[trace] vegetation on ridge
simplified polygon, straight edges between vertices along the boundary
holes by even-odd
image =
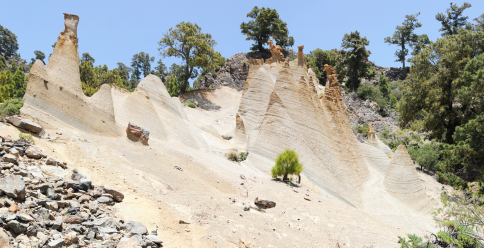
[[[299,177],[298,182],[299,184],[301,180],[300,172],[301,173],[303,169],[303,164],[299,163],[299,159],[298,155],[295,151],[290,149],[285,149],[282,153],[278,155],[275,161],[275,166],[271,169],[271,174],[273,178],[277,178],[279,176],[283,176],[282,180],[285,181],[288,179],[288,175],[296,175]]]

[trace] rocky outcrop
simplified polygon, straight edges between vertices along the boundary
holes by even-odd
[[[404,145],[400,145],[392,158],[392,159],[388,168],[383,182],[387,191],[392,195],[409,206],[417,210],[427,212],[431,210],[425,190],[421,181],[420,180],[412,160],[409,155]]]
[[[43,128],[40,124],[36,123],[31,120],[22,117],[17,115],[15,115],[7,118],[7,121],[13,125],[19,128],[21,128],[29,131],[33,133],[41,133],[43,132]]]
[[[216,75],[207,74],[202,79],[198,85],[197,89],[214,89],[220,86],[228,86],[237,89],[243,89],[244,83],[247,79],[249,75],[249,67],[251,64],[250,58],[267,60],[267,59],[271,58],[271,54],[266,52],[262,53],[258,52],[253,52],[249,53],[238,53],[231,57],[230,57],[229,61],[225,63],[217,73]],[[281,49],[282,57],[290,55],[294,56],[298,54],[294,50],[286,49]]]
[[[140,141],[144,144],[146,145],[148,144],[149,136],[149,131],[130,122],[126,130],[127,136],[130,139],[136,141]]]
[[[162,247],[162,242],[153,231],[148,236],[148,230],[142,223],[135,221],[124,221],[116,217],[115,209],[109,206],[124,199],[124,194],[116,189],[95,185],[83,175],[74,170],[70,170],[60,167],[56,159],[49,159],[49,163],[45,158],[33,159],[24,154],[18,157],[18,164],[13,164],[6,161],[0,162],[0,222],[4,224],[0,230],[0,247],[131,247]],[[15,143],[19,149],[28,150],[31,146],[23,142],[0,138],[0,147],[8,147]],[[55,174],[45,172],[39,169],[47,166],[54,167],[63,172]],[[126,245],[125,240],[130,240]]]

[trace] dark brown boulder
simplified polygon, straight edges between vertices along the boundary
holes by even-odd
[[[144,144],[146,145],[148,144],[149,136],[149,131],[142,128],[130,122],[126,130],[127,136],[130,139],[134,141],[140,141]]]

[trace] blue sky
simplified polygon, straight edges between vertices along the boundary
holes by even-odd
[[[129,65],[133,55],[142,51],[151,54],[157,61],[160,57],[157,43],[168,29],[183,21],[197,23],[205,33],[210,33],[218,44],[214,48],[227,58],[239,52],[247,52],[251,44],[240,32],[240,24],[249,20],[246,16],[254,6],[275,8],[283,21],[287,22],[290,33],[294,38],[296,43],[293,49],[297,50],[297,45],[305,45],[304,53],[318,48],[325,49],[340,48],[343,35],[352,31],[357,30],[371,42],[368,48],[371,52],[370,60],[381,66],[392,67],[400,67],[401,63],[394,62],[394,53],[397,47],[383,42],[385,37],[393,35],[396,25],[401,25],[406,14],[421,13],[419,20],[424,26],[415,31],[419,34],[426,33],[432,41],[440,37],[438,30],[441,26],[434,16],[439,12],[445,12],[451,2],[438,0],[376,1],[253,1],[249,0],[239,1],[183,1],[66,1],[7,1],[2,3],[2,13],[0,17],[0,24],[17,34],[21,57],[29,61],[34,55],[34,50],[40,50],[48,56],[53,50],[51,46],[56,41],[59,34],[64,28],[62,12],[81,16],[78,28],[79,53],[89,52],[96,60],[95,65],[106,64],[110,68],[115,68],[118,61]],[[464,12],[471,20],[484,13],[484,1],[470,0],[472,7]],[[168,67],[180,60],[173,58],[161,58]],[[464,1],[454,1],[460,6]]]

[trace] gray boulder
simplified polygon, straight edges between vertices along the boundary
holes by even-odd
[[[153,235],[147,235],[146,238],[147,239],[156,244],[160,244],[163,243],[162,240],[160,240],[157,236]]]
[[[6,177],[1,179],[0,180],[0,191],[4,192],[7,195],[16,199],[23,200],[25,197],[25,185],[24,181],[22,177],[18,175],[10,175]]]
[[[148,233],[146,226],[144,226],[141,222],[133,221],[129,221],[121,225],[121,229],[130,231],[135,234],[144,234]]]
[[[26,150],[26,155],[31,158],[38,159],[42,158],[46,156],[39,147],[35,146],[31,145],[33,146],[29,146]]]
[[[106,193],[111,195],[115,201],[121,202],[124,198],[124,194],[119,191],[116,190],[111,188],[105,187],[104,189]]]
[[[43,129],[43,128],[40,124],[36,123],[31,120],[18,116],[11,116],[7,118],[7,121],[17,127],[20,128],[27,130],[34,133],[40,133]]]
[[[16,165],[18,165],[18,159],[15,155],[9,154],[7,154],[3,156],[3,161],[8,163],[12,163]]]
[[[65,240],[61,238],[62,239],[57,239],[52,241],[48,243],[47,247],[52,248],[60,248],[65,245]]]
[[[25,222],[14,220],[12,220],[7,223],[7,224],[10,229],[16,234],[20,234],[26,232],[29,226],[29,224]]]

